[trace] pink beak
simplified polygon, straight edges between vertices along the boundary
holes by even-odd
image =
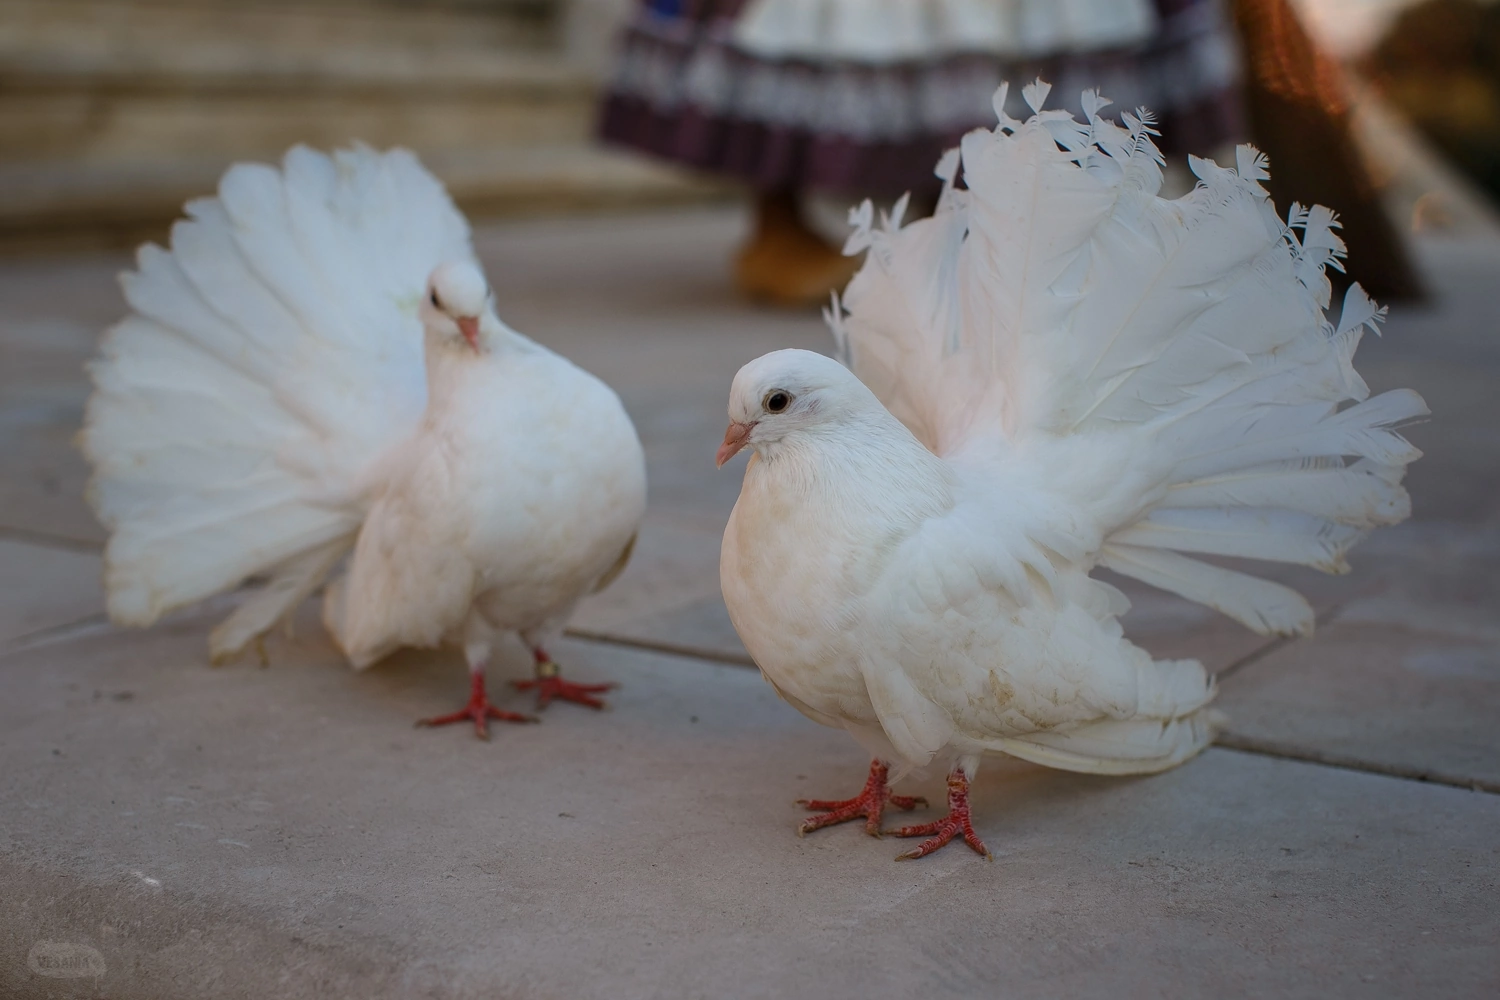
[[[456,322],[463,337],[476,352],[480,350],[479,333],[479,317],[457,317]]]
[[[746,444],[755,424],[749,423],[731,422],[728,427],[723,442],[716,452],[716,467],[721,467],[743,448]]]

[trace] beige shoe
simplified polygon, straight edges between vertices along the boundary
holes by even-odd
[[[777,195],[764,197],[758,202],[756,231],[749,242],[740,250],[735,262],[735,280],[740,291],[750,298],[783,306],[803,308],[827,303],[831,291],[841,290],[858,269],[862,258],[845,256],[804,225],[791,196]]]

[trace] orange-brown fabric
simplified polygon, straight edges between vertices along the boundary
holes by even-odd
[[[1253,140],[1270,158],[1271,177],[1266,186],[1283,213],[1292,202],[1324,204],[1338,213],[1349,249],[1346,264],[1348,280],[1358,281],[1375,298],[1385,301],[1422,298],[1421,282],[1411,265],[1403,241],[1379,203],[1379,193],[1352,135],[1350,98],[1340,66],[1316,46],[1287,0],[1234,0],[1235,19],[1244,50],[1246,71],[1245,91]]]

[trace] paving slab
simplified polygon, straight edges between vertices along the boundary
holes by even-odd
[[[1152,779],[1108,780],[1061,774],[1010,761],[987,764],[975,792],[978,826],[998,856],[992,866],[954,848],[917,864],[892,864],[899,847],[847,827],[798,841],[794,797],[853,793],[865,763],[850,740],[798,717],[748,668],[717,591],[718,536],[738,491],[743,467],[712,468],[729,382],[740,363],[780,346],[829,347],[817,315],[754,308],[733,297],[727,267],[746,217],[732,208],[481,227],[476,236],[505,319],[616,385],[646,444],[652,504],[634,561],[616,585],[580,608],[578,631],[627,643],[565,641],[557,652],[572,677],[624,681],[607,714],[556,705],[540,726],[503,726],[486,745],[462,731],[412,731],[411,719],[456,708],[465,680],[458,654],[405,653],[359,676],[344,668],[316,625],[268,642],[269,666],[206,667],[206,631],[225,610],[179,615],[151,632],[42,633],[98,608],[97,570],[85,548],[102,537],[80,497],[85,469],[69,446],[87,389],[80,372],[98,330],[120,314],[113,256],[0,267],[0,635],[33,635],[0,663],[0,996],[516,996],[1428,996],[1491,996],[1500,991],[1500,796],[1389,776],[1493,781],[1500,577],[1500,401],[1492,391],[1500,354],[1490,317],[1500,240],[1425,238],[1417,249],[1440,295],[1431,306],[1394,312],[1383,339],[1367,338],[1360,365],[1373,389],[1409,384],[1426,393],[1438,416],[1410,433],[1429,454],[1410,472],[1417,519],[1357,549],[1348,578],[1273,567],[1268,573],[1305,591],[1327,621],[1311,642],[1271,643],[1209,610],[1131,583],[1127,632],[1158,656],[1196,656],[1221,675],[1234,738],[1263,752],[1213,750],[1181,770]],[[40,978],[27,965],[32,948],[45,941],[94,948],[106,971],[98,981]],[[507,646],[491,685],[528,673],[524,650]],[[639,647],[696,651],[703,657],[664,656]],[[938,800],[930,779],[912,787]]]
[[[1355,555],[1356,574],[1362,584],[1331,607],[1324,625],[1313,639],[1276,645],[1246,662],[1222,685],[1221,704],[1232,720],[1223,740],[1230,745],[1500,791],[1500,732],[1494,725],[1500,713],[1500,531],[1494,525],[1418,520],[1376,533]]]
[[[1500,641],[1484,641],[1369,622],[1349,623],[1337,620],[1317,638],[1278,649],[1224,682],[1220,703],[1232,720],[1227,737],[1233,742],[1403,774],[1500,791]]]
[[[1435,294],[1425,306],[1393,308],[1382,337],[1365,337],[1356,356],[1359,370],[1374,392],[1407,385],[1422,393],[1433,413],[1427,421],[1409,427],[1405,433],[1425,454],[1408,472],[1407,485],[1413,497],[1414,518],[1421,520],[1484,522],[1500,518],[1500,433],[1500,396],[1493,389],[1500,372],[1500,340],[1495,331],[1495,276],[1500,273],[1500,235],[1490,230],[1478,236],[1439,236],[1413,240],[1413,250]]]
[[[1362,569],[1379,584],[1343,603],[1336,612],[1339,622],[1395,625],[1412,630],[1489,643],[1500,643],[1500,525],[1423,521],[1413,521],[1374,535],[1361,550]]]
[[[80,424],[88,390],[79,363],[58,377],[34,376],[10,368],[9,359],[27,353],[12,339],[0,346],[8,370],[0,380],[0,451],[0,527],[71,542],[102,545],[105,535],[83,498],[89,467],[72,444]],[[91,346],[93,333],[80,326],[39,324],[27,333],[87,336]],[[15,327],[0,333],[14,335]]]
[[[100,330],[119,317],[123,302],[114,277],[130,260],[124,255],[113,254],[21,262],[8,260],[0,272],[0,442],[0,526],[97,543],[104,537],[82,497],[88,469],[70,443],[81,421],[88,386],[81,366],[93,352]]]
[[[456,654],[405,654],[357,676],[315,635],[272,643],[270,666],[205,667],[203,615],[145,633],[95,635],[0,657],[0,799],[8,804],[0,855],[0,994],[22,996],[197,997],[400,997],[913,996],[1485,996],[1500,988],[1500,911],[1492,905],[1500,874],[1500,797],[1215,749],[1181,770],[1151,779],[1115,780],[1063,774],[1015,762],[987,763],[975,790],[978,828],[997,854],[993,864],[954,848],[918,863],[893,863],[899,845],[847,827],[797,839],[793,797],[851,792],[865,763],[846,736],[801,719],[750,670],[592,643],[565,642],[560,652],[574,676],[623,681],[608,714],[556,706],[539,726],[503,726],[487,744],[463,730],[411,730],[410,718],[448,708],[464,687]],[[26,964],[38,941],[95,949],[105,972],[96,980],[42,980]],[[525,673],[519,647],[494,672]]]
[[[18,543],[0,538],[0,649],[11,641],[102,614],[104,609],[101,558],[94,553]]]
[[[573,622],[589,630],[606,630],[646,616],[686,605],[719,593],[718,556],[723,524],[716,518],[649,510],[642,523],[630,561],[616,582],[600,593],[585,598]]]

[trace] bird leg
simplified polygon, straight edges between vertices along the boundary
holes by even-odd
[[[535,646],[533,650],[535,665],[535,679],[513,681],[514,686],[521,690],[537,689],[537,709],[545,709],[554,698],[581,704],[599,710],[606,708],[605,702],[593,696],[608,691],[618,686],[612,682],[593,684],[578,684],[561,679],[559,667],[541,646]]]
[[[420,720],[415,725],[437,727],[468,720],[473,722],[477,736],[482,739],[489,739],[487,720],[492,719],[501,721],[523,723],[540,721],[532,716],[499,710],[489,702],[486,691],[482,664],[471,668],[471,695],[465,707],[454,713]]]
[[[931,854],[961,834],[964,842],[972,849],[991,861],[993,857],[972,828],[968,798],[969,779],[962,768],[955,768],[947,778],[949,811],[948,815],[931,823],[902,827],[892,831],[897,837],[930,837],[910,851],[898,855],[896,860],[915,859]]]
[[[860,794],[848,800],[798,800],[798,804],[810,810],[829,810],[805,820],[797,827],[799,836],[827,826],[862,817],[866,819],[865,830],[872,836],[880,836],[883,810],[887,804],[909,812],[919,804],[925,807],[927,803],[924,798],[893,795],[888,785],[888,766],[877,759],[872,761],[866,784]]]

